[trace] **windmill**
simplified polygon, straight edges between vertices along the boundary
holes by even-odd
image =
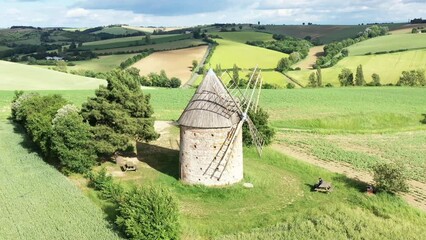
[[[232,184],[240,181],[243,177],[242,129],[243,123],[247,123],[255,146],[260,156],[262,151],[264,141],[248,115],[248,111],[257,111],[262,82],[261,71],[256,67],[251,75],[247,85],[244,89],[240,88],[238,82],[233,82],[227,88],[211,69],[208,72],[185,109],[178,121],[180,128],[180,174],[182,182],[212,186],[219,186]]]

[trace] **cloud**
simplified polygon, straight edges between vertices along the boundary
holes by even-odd
[[[90,11],[87,10],[82,8],[75,8],[67,11],[65,16],[69,18],[76,18],[85,17],[89,16],[90,12]]]
[[[214,12],[227,9],[234,6],[245,3],[241,0],[237,1],[227,0],[205,0],[201,1],[197,0],[182,0],[178,1],[162,0],[129,0],[125,1],[107,0],[86,0],[84,1],[80,1],[75,4],[76,7],[80,7],[88,9],[108,9],[128,11],[136,13],[147,14],[161,16],[174,16],[192,14]],[[249,0],[248,2],[254,2]]]

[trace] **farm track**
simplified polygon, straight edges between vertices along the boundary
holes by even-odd
[[[282,144],[273,144],[272,148],[284,154],[297,159],[305,162],[311,164],[321,167],[329,171],[345,175],[350,178],[364,182],[369,184],[373,182],[373,178],[371,173],[357,169],[355,169],[350,165],[339,162],[329,161],[324,161],[317,158],[305,152],[301,149],[297,148],[293,146],[289,146],[281,143]],[[422,210],[426,212],[426,184],[418,181],[411,180],[409,181],[410,187],[410,192],[401,194],[402,197],[412,206]]]

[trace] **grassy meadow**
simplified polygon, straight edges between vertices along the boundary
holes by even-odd
[[[35,66],[13,63],[4,61],[0,61],[0,71],[1,75],[0,84],[0,90],[54,90],[64,90],[71,89],[75,90],[84,89],[95,89],[101,84],[105,84],[107,81],[68,74],[46,69]]]
[[[97,58],[84,61],[76,61],[72,62],[77,65],[75,66],[67,66],[68,70],[91,70],[97,72],[106,72],[110,71],[115,68],[119,67],[121,63],[127,59],[128,59],[138,54],[121,54],[119,55],[112,55],[100,56]]]
[[[349,53],[350,56],[363,55],[367,53],[373,53],[387,51],[392,51],[404,49],[417,49],[426,48],[426,34],[413,34],[404,34],[388,35],[374,38],[363,41],[348,47]]]
[[[283,53],[263,48],[248,45],[232,41],[220,39],[215,39],[219,44],[216,48],[210,60],[209,64],[213,67],[220,63],[222,69],[228,69],[232,68],[235,63],[238,67],[246,69],[253,68],[257,65],[263,69],[272,69],[276,67],[279,60],[284,57],[286,57],[289,55]]]
[[[136,33],[140,32],[140,31],[123,27],[113,26],[115,27],[106,27],[101,30],[92,33],[94,34],[103,33],[107,33],[115,35],[124,35]]]
[[[395,84],[401,75],[402,71],[405,71],[421,69],[426,69],[426,49],[416,50],[395,53],[375,55],[359,56],[350,56],[341,60],[334,66],[330,68],[322,69],[323,80],[323,84],[330,83],[336,86],[340,86],[338,76],[343,68],[349,68],[355,74],[358,65],[362,64],[364,76],[367,82],[371,82],[371,75],[375,73],[379,74],[381,83],[386,84],[390,83]],[[299,71],[289,71],[287,74],[296,79],[304,85],[308,83],[309,75],[315,70],[303,70]]]

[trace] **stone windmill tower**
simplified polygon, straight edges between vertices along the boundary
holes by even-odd
[[[191,184],[200,184],[208,186],[220,186],[227,185],[239,182],[243,177],[242,126],[244,122],[247,122],[254,142],[260,155],[263,145],[263,141],[254,125],[247,114],[250,109],[256,110],[262,83],[260,73],[256,68],[253,73],[246,89],[238,89],[238,82],[228,89],[211,69],[210,69],[180,117],[178,121],[180,128],[180,177],[183,182]]]

